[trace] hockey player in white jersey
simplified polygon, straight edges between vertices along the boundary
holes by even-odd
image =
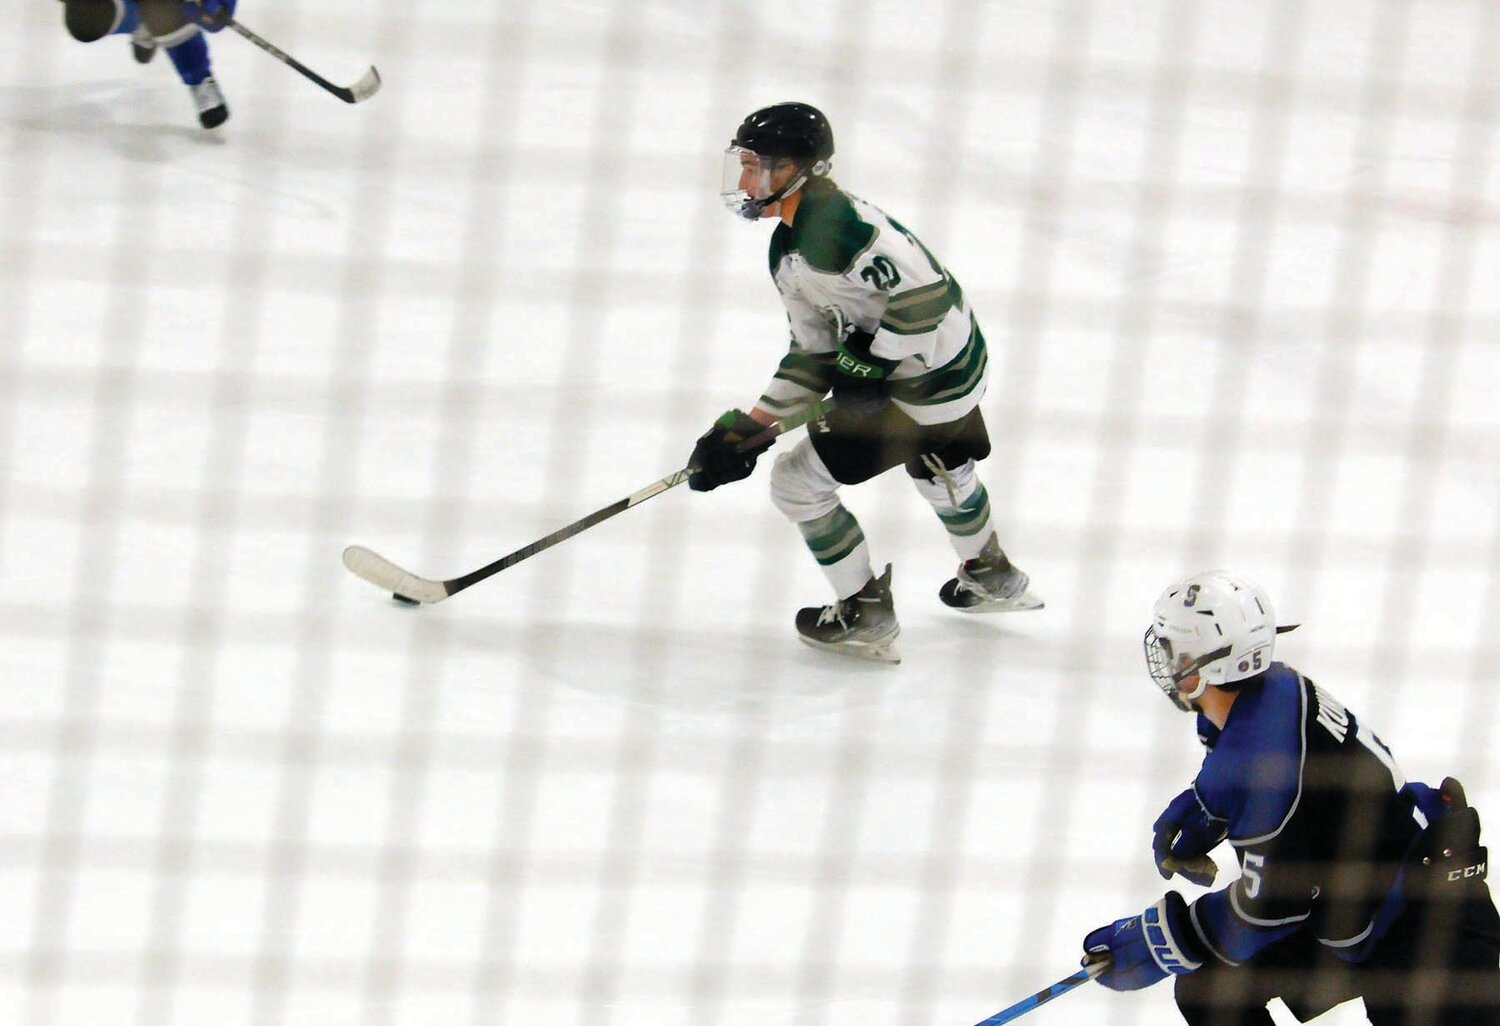
[[[233,14],[237,0],[60,0],[64,5],[64,22],[70,34],[80,42],[93,42],[115,34],[129,35],[134,58],[141,64],[150,63],[158,49],[165,49],[180,79],[189,88],[202,128],[217,128],[229,118],[229,109],[212,71],[208,45],[201,31],[218,31]]]
[[[988,495],[974,468],[991,450],[979,404],[987,383],[988,359],[984,337],[960,285],[912,233],[874,206],[839,189],[828,176],[835,145],[825,115],[805,103],[781,103],[755,111],[743,121],[726,152],[723,198],[733,211],[748,220],[775,219],[768,264],[790,322],[790,349],[752,409],[727,411],[699,440],[690,458],[692,489],[703,491],[749,476],[762,449],[740,453],[737,443],[832,392],[835,410],[809,426],[809,436],[775,461],[769,482],[774,503],[797,526],[836,594],[833,604],[799,610],[795,629],[813,646],[895,662],[899,628],[890,591],[891,568],[876,576],[860,524],[840,501],[839,490],[902,465],[940,519],[961,562],[957,574],[938,590],[942,603],[969,613],[1040,608],[1041,602],[1027,593],[1028,577],[1009,561],[997,537]]]

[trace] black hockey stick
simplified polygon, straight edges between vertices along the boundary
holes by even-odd
[[[375,95],[381,87],[382,81],[376,68],[372,65],[359,80],[349,87],[335,85],[239,22],[225,15],[218,20],[258,47],[332,94],[349,104],[359,103]]]
[[[411,604],[435,604],[520,562],[686,481],[697,468],[689,467],[677,471],[530,544],[465,575],[447,580],[432,580],[414,575],[367,548],[353,544],[343,551],[342,562],[352,573],[392,593],[393,598]],[[795,428],[824,416],[832,409],[832,401],[824,400],[795,415],[778,422],[739,444],[739,451],[754,449]]]

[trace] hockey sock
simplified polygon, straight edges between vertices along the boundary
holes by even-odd
[[[947,482],[941,477],[934,480],[917,480],[917,487],[932,506],[948,533],[950,542],[962,561],[977,558],[994,532],[993,518],[987,490],[969,468],[962,468],[955,472],[948,472]]]
[[[839,599],[844,599],[859,592],[873,577],[866,541],[859,523],[851,513],[840,504],[828,515],[797,524],[808,547],[820,565]]]
[[[976,486],[968,498],[964,499],[956,509],[938,509],[937,514],[945,527],[955,550],[962,559],[969,559],[978,557],[987,540],[994,535],[994,526],[987,491],[982,484],[976,481]]]
[[[200,33],[194,33],[191,37],[180,43],[168,47],[167,54],[176,68],[181,79],[187,86],[194,86],[203,82],[211,73],[210,55],[207,42]]]

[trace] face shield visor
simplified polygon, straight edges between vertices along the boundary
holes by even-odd
[[[721,197],[727,209],[748,220],[758,220],[766,207],[792,193],[804,183],[806,176],[792,159],[763,156],[739,146],[731,145],[726,149],[721,184]]]

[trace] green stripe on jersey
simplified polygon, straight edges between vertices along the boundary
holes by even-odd
[[[790,412],[808,405],[808,400],[802,398],[782,400],[767,395],[763,395],[758,398],[756,405],[769,412],[777,415],[779,419],[783,419]]]
[[[945,276],[943,280],[892,295],[881,321],[881,327],[896,334],[906,335],[921,334],[935,329],[953,308],[961,308],[963,301],[962,290],[953,278]]]
[[[988,361],[987,346],[975,319],[971,316],[971,330],[968,343],[946,364],[918,377],[891,380],[890,387],[892,398],[911,405],[934,405],[959,399],[973,391],[982,382]]]
[[[847,195],[826,179],[812,178],[804,185],[792,226],[779,222],[772,234],[768,254],[769,268],[773,278],[783,258],[791,252],[799,252],[813,269],[828,274],[848,274],[857,260],[868,250],[878,236],[878,229],[861,218]]]
[[[791,352],[782,358],[774,377],[822,395],[827,392],[836,373],[834,365],[836,353],[812,354]]]

